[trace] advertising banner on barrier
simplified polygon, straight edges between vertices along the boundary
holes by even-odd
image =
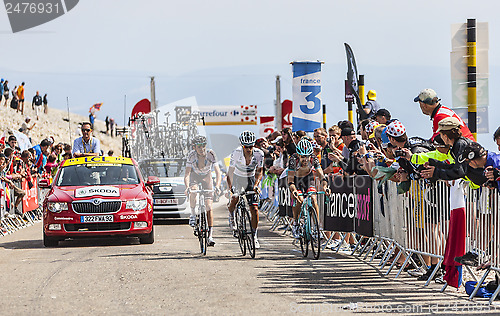
[[[328,231],[349,232],[353,232],[354,230],[356,207],[356,200],[353,188],[353,178],[349,177],[345,178],[341,176],[334,177],[330,177],[329,182],[331,193],[325,205],[324,220],[324,230]]]
[[[321,66],[322,62],[317,61],[315,62],[292,62],[293,70],[293,122],[292,130],[295,131],[302,130],[306,132],[312,132],[317,128],[322,127],[322,112],[321,89]]]
[[[237,106],[198,106],[200,116],[204,117],[205,125],[257,125],[257,105],[239,105]],[[204,123],[201,122],[197,125],[201,125]]]
[[[373,185],[372,180],[369,176],[354,176],[354,191],[356,202],[355,228],[355,232],[364,236],[369,237],[373,237],[373,194],[372,189]]]
[[[279,179],[278,182],[278,196],[279,216],[292,216],[292,198],[291,193],[288,187],[287,179],[288,179],[286,176],[285,178]]]
[[[35,178],[32,178],[32,184],[31,188],[26,179],[23,180],[21,184],[22,190],[24,190],[26,193],[22,200],[22,212],[25,213],[36,209],[37,208],[39,203],[38,198],[38,185],[37,178],[33,177]]]

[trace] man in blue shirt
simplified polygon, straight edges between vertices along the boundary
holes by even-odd
[[[81,129],[83,135],[75,140],[73,146],[73,155],[75,158],[89,156],[99,156],[101,151],[100,146],[100,141],[96,138],[92,136],[92,124],[88,122],[83,122]]]
[[[486,150],[479,144],[474,142],[468,145],[464,150],[462,154],[458,158],[459,162],[468,161],[469,167],[476,169],[483,169],[485,170],[484,174],[488,180],[487,185],[491,187],[499,189],[500,187],[500,155]]]

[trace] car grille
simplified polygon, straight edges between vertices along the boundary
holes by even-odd
[[[114,222],[112,223],[92,223],[70,224],[64,224],[65,230],[69,232],[82,231],[110,231],[129,230],[131,226],[131,222]]]
[[[103,201],[97,205],[91,202],[73,202],[72,205],[73,211],[76,213],[113,213],[119,211],[121,207],[122,201]]]

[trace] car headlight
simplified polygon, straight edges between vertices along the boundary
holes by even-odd
[[[145,199],[142,200],[131,200],[126,202],[126,209],[131,209],[135,211],[141,210],[147,207],[147,200]]]
[[[48,202],[48,210],[54,213],[60,213],[61,211],[65,211],[68,210],[68,204],[65,202]]]

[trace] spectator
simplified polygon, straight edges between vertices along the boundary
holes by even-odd
[[[10,94],[9,88],[8,85],[8,80],[6,80],[3,85],[3,96],[5,100],[5,106],[8,106],[8,102]]]
[[[496,143],[498,147],[499,152],[500,150],[500,127],[498,127],[496,131],[494,133],[493,138]]]
[[[109,122],[110,124],[109,120],[109,116],[106,116],[105,120],[106,130],[106,135],[109,135],[110,126]]]
[[[96,138],[92,136],[92,124],[88,122],[83,122],[81,126],[82,136],[75,139],[73,146],[73,151],[72,153],[75,158],[87,156],[99,156],[101,151],[100,146],[100,141]]]
[[[10,103],[10,106],[11,108],[16,110],[17,112],[19,109],[19,103],[18,99],[17,94],[15,94],[12,99]]]
[[[24,88],[25,82],[22,82],[21,86],[17,89],[17,94],[19,101],[19,111],[21,111],[21,114],[24,114],[24,108],[25,94],[25,90]]]
[[[368,100],[363,107],[363,109],[368,116],[367,118],[373,118],[374,116],[380,108],[380,106],[376,101],[377,96],[375,90],[369,90],[367,94],[367,100]]]
[[[38,90],[33,98],[32,103],[32,107],[35,112],[36,118],[38,121],[39,119],[39,115],[43,101],[41,96],[40,95]]]
[[[354,130],[354,125],[350,121],[344,120],[343,121],[339,121],[337,124],[337,125],[342,131],[345,128],[350,128]]]
[[[431,159],[423,165],[426,169],[420,172],[421,176],[426,179],[439,180],[454,180],[462,178],[466,176],[474,183],[477,185],[483,185],[487,180],[481,169],[468,168],[468,164],[466,161],[458,159],[462,154],[467,146],[472,142],[471,140],[462,136],[462,121],[454,117],[446,117],[439,122],[438,131],[445,144],[451,146],[450,153],[455,162],[456,163],[450,165]]]
[[[475,140],[472,134],[461,118],[452,110],[446,107],[441,105],[435,91],[431,89],[425,89],[420,92],[418,96],[414,98],[414,102],[418,102],[420,106],[422,113],[426,115],[430,116],[433,123],[433,134],[431,140],[439,134],[438,130],[439,126],[439,122],[444,119],[450,117],[454,117],[460,122],[461,130],[461,135],[466,138],[475,141]]]
[[[359,130],[358,129],[358,134],[360,134],[363,141],[364,140],[368,140],[368,136],[369,136],[366,131],[366,126],[373,120],[369,119],[363,119],[358,126]]]
[[[11,93],[12,93],[12,96],[13,98],[16,97],[19,99],[17,96],[17,86],[15,86]]]
[[[55,146],[53,146],[53,153],[56,157],[56,163],[58,163],[58,164],[64,160],[63,157],[63,143],[59,143]]]
[[[108,152],[108,156],[111,157],[113,156],[114,152],[113,150],[109,150]]]
[[[111,118],[110,121],[110,129],[111,137],[117,136],[115,135],[116,131],[116,126],[115,122],[113,118]]]
[[[296,147],[294,142],[292,133],[291,128],[284,128],[282,131],[282,136],[286,151],[288,157],[296,153]]]
[[[21,149],[18,146],[18,142],[16,136],[12,135],[11,134],[8,138],[7,146],[13,149],[15,153],[19,151]]]
[[[4,85],[4,80],[2,77],[0,80],[0,105],[2,104]]]
[[[45,139],[40,142],[41,143],[33,147],[32,147],[35,152],[34,159],[35,157],[35,165],[37,172],[41,174],[44,172],[44,168],[47,162],[47,157],[50,153],[49,152],[49,148],[51,144],[49,140]]]
[[[47,160],[48,160],[44,168],[45,168],[45,172],[50,175],[53,176],[55,175],[55,172],[53,171],[57,171],[58,165],[57,161],[56,163],[57,157],[55,154],[50,154],[52,155],[49,155]]]
[[[64,154],[70,154],[72,157],[72,146],[69,144],[64,144],[63,148]]]
[[[344,157],[340,154],[338,152],[334,152],[329,155],[330,159],[334,161],[339,163],[345,173],[349,175],[367,175],[366,171],[362,169],[359,162],[357,158],[358,151],[363,147],[362,143],[356,138],[356,134],[354,130],[350,128],[344,128],[341,133],[341,136],[344,143],[348,150],[348,158]]]
[[[392,121],[390,112],[386,109],[380,109],[375,113],[374,117],[375,121],[376,121],[380,124],[384,124],[387,125],[391,123]]]
[[[89,113],[89,119],[91,126],[94,126],[96,115],[96,110],[94,106],[92,106]]]
[[[47,94],[45,94],[43,98],[44,114],[48,114],[48,103]]]
[[[458,160],[467,162],[469,166],[475,169],[485,170],[485,175],[488,180],[487,185],[493,188],[500,189],[500,154],[493,153],[486,150],[479,144],[475,142],[471,142],[464,150],[463,153],[459,156]]]

